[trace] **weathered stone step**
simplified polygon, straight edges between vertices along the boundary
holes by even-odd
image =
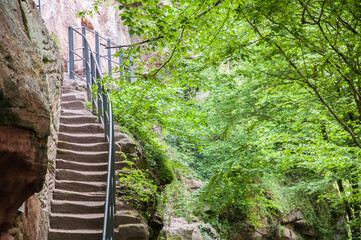
[[[107,166],[108,164],[106,162],[102,163],[85,163],[70,161],[59,159],[57,159],[56,162],[56,169],[65,169],[83,171],[105,171],[107,170]]]
[[[80,100],[84,102],[86,101],[86,97],[85,94],[80,95],[82,94],[72,93],[65,93],[67,94],[62,94],[61,97],[61,101],[63,102],[67,101]]]
[[[108,152],[106,151],[100,152],[87,152],[83,151],[83,152],[69,150],[59,149],[57,151],[57,158],[60,159],[71,161],[79,162],[98,163],[103,162],[107,162],[108,156]]]
[[[83,95],[83,92],[81,91],[76,90],[72,87],[70,86],[66,86],[66,85],[62,87],[62,96],[63,94],[67,94],[71,93],[77,95]]]
[[[91,171],[81,171],[71,170],[57,169],[56,172],[56,180],[66,180],[79,181],[88,182],[86,181],[93,182],[104,182],[106,181],[107,173],[106,171],[95,171],[97,172]]]
[[[89,133],[80,133],[76,134],[72,133],[65,133],[59,132],[59,134],[58,136],[60,141],[70,142],[75,143],[98,143],[105,142],[107,141],[105,137],[104,133],[95,133],[91,134]]]
[[[55,189],[71,191],[78,192],[93,192],[104,193],[106,190],[106,183],[92,182],[73,181],[67,180],[59,180],[55,181]]]
[[[73,116],[75,115],[71,116],[61,116],[60,119],[60,123],[65,124],[75,124],[92,123],[99,123],[98,120],[99,119],[95,116],[77,115]]]
[[[53,194],[53,199],[55,200],[59,200],[78,201],[104,201],[106,196],[105,197],[105,192],[86,192],[78,193],[80,192],[67,191],[58,189],[54,189]]]
[[[141,219],[141,218],[137,212],[136,211],[128,210],[119,210],[121,211],[117,211],[114,217],[114,225],[117,226],[125,224],[137,224],[142,222]]]
[[[107,142],[95,143],[88,143],[84,144],[80,143],[72,143],[63,141],[59,141],[58,144],[58,148],[67,150],[80,151],[108,151],[109,145]]]
[[[53,200],[51,206],[51,212],[54,213],[60,213],[81,214],[103,213],[104,213],[104,209],[105,199],[102,200],[104,201],[75,201]]]
[[[49,229],[48,238],[50,240],[98,240],[102,239],[102,230],[92,230],[88,229],[84,230],[74,230],[54,229]]]
[[[97,123],[93,123],[77,124],[63,124],[61,123],[59,128],[59,132],[72,133],[104,133],[104,130],[101,124]]]
[[[64,229],[71,230],[80,229],[101,230],[103,225],[103,220],[104,214],[74,214],[56,213],[52,213],[50,216],[50,228],[53,229]]]
[[[75,101],[62,101],[61,104],[61,108],[64,109],[74,109],[74,110],[78,109],[80,110],[86,108],[86,107],[83,101],[77,100],[73,100]]]
[[[108,167],[108,163],[107,162],[101,163],[86,163],[70,161],[65,160],[61,159],[57,159],[56,162],[56,169],[65,169],[81,171],[107,171]],[[116,171],[125,168],[129,168],[129,164],[127,162],[121,161],[117,161],[115,164]]]
[[[61,116],[85,116],[83,115],[88,116],[94,116],[90,110],[86,108],[82,109],[84,110],[74,109],[76,110],[72,109],[61,109]]]

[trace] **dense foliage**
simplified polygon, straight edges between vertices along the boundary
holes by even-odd
[[[209,181],[199,198],[209,204],[211,208],[208,218],[235,222],[247,219],[256,227],[254,209],[260,208],[270,216],[281,216],[292,208],[303,212],[310,223],[314,224],[316,232],[325,239],[332,235],[332,226],[341,218],[347,219],[350,239],[360,239],[361,218],[360,214],[361,94],[360,44],[361,4],[356,0],[237,0],[192,0],[166,1],[146,0],[140,1],[128,0],[115,3],[125,24],[139,41],[125,47],[132,52],[137,68],[135,81],[122,80],[117,83],[127,94],[119,95],[123,116],[118,120],[126,126],[137,123],[136,129],[151,130],[155,123],[163,126],[165,140],[180,152],[184,161]],[[282,198],[290,202],[288,206],[283,206]],[[311,201],[312,211],[304,204]],[[145,54],[153,58],[145,63]],[[283,189],[277,198],[276,189]],[[101,1],[97,1],[94,6],[98,7]]]

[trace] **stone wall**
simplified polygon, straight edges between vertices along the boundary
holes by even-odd
[[[63,68],[60,54],[43,23],[35,4],[32,0],[1,0],[0,5],[0,151],[0,239],[11,239],[10,232],[15,236],[18,229],[14,229],[13,221],[18,209],[24,201],[30,198],[24,205],[24,221],[25,229],[24,236],[28,239],[45,239],[47,223],[48,190],[51,184],[53,164],[56,154],[57,133],[59,124],[60,92],[63,76]],[[46,177],[48,184],[42,188]],[[32,196],[36,192],[42,192]]]

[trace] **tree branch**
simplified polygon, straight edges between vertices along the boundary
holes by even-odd
[[[154,38],[143,41],[138,43],[126,45],[120,45],[116,46],[106,47],[106,49],[111,48],[120,48],[131,47],[141,45],[149,42],[154,41],[161,39],[165,38],[163,37],[165,36],[160,36],[155,38]]]
[[[184,34],[184,30],[185,30],[183,27],[181,34],[180,33],[179,39],[175,47],[174,47],[170,56],[167,60],[167,61],[164,62],[161,67],[160,67],[149,77],[154,77],[161,69],[165,67],[165,65],[169,63],[173,56],[175,52],[178,47],[180,42],[181,42],[183,34]]]
[[[296,65],[287,55],[283,50],[277,43],[273,42],[272,44],[277,47],[286,60],[291,66],[302,78],[305,82],[313,91],[322,103],[334,117],[339,124],[348,132],[356,145],[361,149],[361,145],[357,139],[354,133],[349,127],[346,123],[343,122],[331,107],[324,99],[321,95],[316,86],[314,86]],[[247,21],[258,34],[261,38],[264,38],[262,34],[257,27],[253,24],[247,19]]]
[[[277,120],[271,116],[263,112],[256,107],[256,106],[249,102],[245,102],[249,105],[259,113],[258,116],[265,117],[267,117],[277,122]]]
[[[120,48],[131,47],[145,44],[151,41],[160,40],[158,39],[162,39],[166,36],[162,35],[164,36],[159,36],[151,39],[145,40],[141,42],[133,44],[125,45],[121,45],[110,47],[105,47],[108,48]],[[218,0],[213,6],[200,14],[196,17],[193,19],[196,20],[205,15],[212,10],[222,2],[222,0]],[[184,31],[184,30],[185,29],[181,30]]]
[[[222,0],[218,0],[213,6],[213,7],[210,8],[199,15],[194,19],[196,20],[206,14],[212,10],[222,2]]]
[[[225,23],[227,20],[229,16],[230,10],[231,9],[229,9],[225,18],[221,26],[218,30],[216,34],[215,34],[213,38],[201,51],[203,51],[212,44],[215,39],[223,28]]]

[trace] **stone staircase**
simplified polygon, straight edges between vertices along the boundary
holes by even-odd
[[[72,81],[65,79],[61,98],[61,113],[57,157],[55,165],[56,170],[55,175],[55,188],[52,195],[50,222],[50,227],[48,239],[53,240],[78,239],[101,239],[103,222],[106,185],[108,146],[102,125],[98,122],[97,117],[92,114],[85,106],[86,96],[84,91],[71,85]]]
[[[104,134],[104,129],[97,119],[86,106],[86,98],[85,83],[69,79],[65,75],[64,84],[62,89],[60,125],[57,158],[55,164],[55,185],[52,195],[50,219],[50,228],[48,234],[48,240],[89,240],[102,239],[107,170],[108,152],[108,144]],[[117,212],[115,216],[115,239],[148,239],[149,235],[147,225],[143,223],[137,212],[133,210],[125,203],[117,200]],[[117,152],[116,169],[119,170],[128,165],[122,159],[119,153],[122,149],[134,150],[134,143],[124,134],[115,131],[115,138],[118,146]]]

